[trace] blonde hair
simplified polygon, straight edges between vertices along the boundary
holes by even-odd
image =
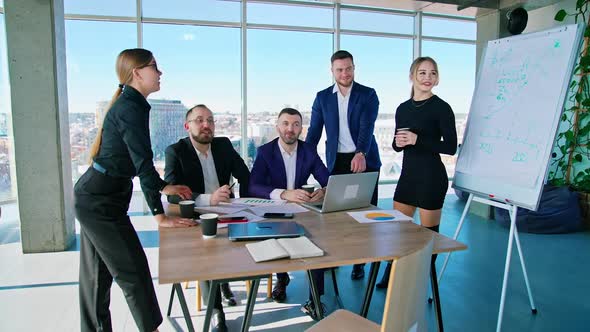
[[[148,50],[140,48],[136,48],[132,49],[128,49],[124,50],[118,55],[116,63],[116,71],[119,81],[119,85],[107,107],[107,111],[104,116],[106,117],[106,115],[121,94],[124,86],[130,84],[133,78],[133,70],[139,68],[147,66],[153,58],[153,54]],[[99,125],[96,138],[90,148],[89,153],[89,161],[92,162],[94,158],[99,152],[102,140],[103,127],[104,117],[103,118]]]
[[[417,73],[419,67],[423,62],[427,61],[432,63],[437,73],[439,78],[440,78],[440,76],[437,63],[433,58],[429,57],[419,57],[415,59],[411,65],[410,70],[410,78],[414,77],[418,74]],[[410,97],[412,98],[414,95],[414,88],[412,84]]]

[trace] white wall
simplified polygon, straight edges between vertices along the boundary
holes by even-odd
[[[560,25],[574,23],[574,17],[567,17],[564,22],[559,22],[554,20],[555,14],[561,9],[565,9],[569,13],[573,13],[575,9],[576,0],[565,0],[552,5],[529,11],[528,14],[528,21],[527,26],[523,33],[528,33],[551,28]]]

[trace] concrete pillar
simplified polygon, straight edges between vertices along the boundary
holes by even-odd
[[[64,10],[63,0],[10,0],[5,2],[5,19],[14,135],[16,168],[18,188],[18,200],[21,223],[21,240],[24,253],[62,251],[75,242],[75,236],[71,172],[67,99]]]

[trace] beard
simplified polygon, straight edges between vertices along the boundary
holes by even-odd
[[[347,88],[351,86],[354,80],[354,77],[352,77],[348,79],[342,79],[335,81],[341,86]]]
[[[299,136],[294,134],[289,136],[286,135],[288,134],[281,134],[280,136],[282,141],[286,144],[291,145],[296,143],[298,139]]]
[[[201,144],[208,144],[212,142],[213,136],[212,131],[209,135],[205,135],[201,134],[197,135],[192,135],[191,133],[191,137],[197,142]]]

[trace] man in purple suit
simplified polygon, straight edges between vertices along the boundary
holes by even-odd
[[[291,108],[285,108],[279,114],[276,127],[279,137],[268,143],[259,147],[256,159],[251,172],[249,190],[251,196],[269,199],[281,199],[298,203],[319,201],[323,198],[329,175],[328,170],[317,153],[315,146],[310,145],[299,139],[302,129],[302,116],[299,111]],[[286,299],[286,288],[290,281],[289,275],[285,273],[277,273],[277,281],[272,293],[273,301],[282,302]],[[312,272],[319,294],[323,296],[324,284],[323,268]],[[306,184],[311,174],[322,185],[311,194],[300,188]],[[316,319],[310,294],[310,300],[301,308],[304,312]]]

